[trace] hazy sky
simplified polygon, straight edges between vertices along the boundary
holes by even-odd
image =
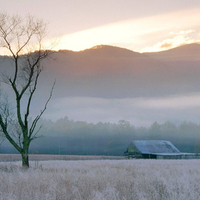
[[[61,49],[80,50],[101,44],[113,45],[123,47],[137,51],[158,51],[177,46],[184,43],[198,42],[200,37],[200,0],[194,0],[139,0],[73,0],[6,0],[0,0],[1,6],[0,11],[10,14],[19,14],[24,16],[28,13],[43,19],[48,23],[49,33],[48,38],[58,36],[62,36],[56,49]]]

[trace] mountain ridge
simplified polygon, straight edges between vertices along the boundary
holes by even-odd
[[[63,94],[70,96],[87,96],[107,98],[123,98],[147,96],[173,95],[192,91],[194,92],[198,91],[197,86],[199,83],[197,76],[200,72],[198,67],[198,63],[200,67],[199,59],[195,59],[196,63],[192,59],[185,63],[185,57],[179,57],[174,60],[156,58],[159,53],[149,54],[136,52],[122,48],[105,45],[101,45],[100,47],[90,49],[79,52],[64,51],[60,52],[55,52],[54,54],[56,62],[50,63],[49,66],[54,73],[58,76],[57,80],[62,81],[61,85],[65,85],[67,90]],[[181,54],[182,47],[177,47],[176,50]],[[168,55],[173,55],[174,48],[172,51],[168,50]]]
[[[133,52],[141,54],[153,54],[162,53],[166,52],[175,51],[179,49],[189,49],[191,50],[195,48],[196,48],[198,51],[200,47],[200,43],[191,43],[187,44],[182,44],[176,47],[174,47],[170,49],[160,51],[152,52],[138,52],[127,48],[111,45],[107,45],[103,44],[94,46],[93,47],[78,51],[75,51],[66,49],[62,49],[57,51],[52,51],[55,52],[60,52],[65,51],[77,53],[82,52],[93,50],[97,50],[106,48],[119,49],[131,52]]]
[[[153,58],[158,59],[162,61],[176,61],[181,59],[181,60],[185,61],[200,60],[200,44],[198,43],[191,43],[193,44],[188,44],[182,45],[178,47],[173,48],[168,50],[156,52],[152,52],[144,53],[144,54]]]
[[[148,97],[172,95],[178,95],[193,92],[200,92],[199,86],[200,82],[199,76],[200,72],[200,62],[199,58],[200,52],[200,44],[192,44],[179,47],[166,51],[154,53],[141,53],[118,47],[106,45],[101,45],[79,52],[75,52],[67,50],[63,50],[52,52],[51,56],[53,59],[47,59],[42,61],[43,66],[45,66],[45,71],[41,74],[40,83],[42,86],[40,90],[40,94],[44,94],[52,83],[56,78],[57,82],[55,92],[55,96],[60,97],[67,97],[84,96],[102,98],[127,98]],[[196,55],[187,57],[187,62],[185,59],[185,52],[190,56],[194,51]],[[159,56],[161,55],[166,54],[167,51],[168,59]],[[174,59],[175,52],[180,55]],[[4,64],[9,65],[8,61]],[[182,50],[184,47],[185,51]],[[1,66],[3,62],[1,61]]]

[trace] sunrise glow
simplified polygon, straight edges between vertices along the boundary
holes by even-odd
[[[111,45],[126,48],[134,51],[141,52],[152,52],[161,51],[176,47],[185,44],[200,42],[200,30],[199,23],[198,19],[200,18],[200,13],[198,8],[194,9],[189,9],[180,11],[168,12],[167,13],[140,18],[132,18],[125,20],[118,21],[113,23],[108,23],[103,25],[81,30],[67,34],[61,34],[54,37],[47,36],[48,39],[45,39],[43,43],[43,49],[59,50],[64,49],[75,51],[79,51],[87,49],[97,45]],[[8,50],[4,48],[0,48],[0,55],[9,55]]]
[[[193,10],[188,10],[159,15],[152,16],[147,18],[137,19],[131,19],[114,23],[92,28],[61,36],[58,43],[54,48],[54,50],[66,49],[76,51],[78,51],[90,48],[94,46],[104,44],[117,46],[126,48],[134,51],[143,52],[147,52],[160,51],[168,49],[184,44],[199,42],[199,29],[197,29],[198,21],[194,19],[200,18],[200,12],[196,9],[191,9]],[[48,46],[49,41],[46,41],[46,45]],[[187,21],[191,23],[184,23]]]

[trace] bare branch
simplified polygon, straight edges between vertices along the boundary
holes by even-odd
[[[47,106],[53,94],[53,92],[56,82],[56,80],[55,80],[51,90],[50,93],[49,97],[46,102],[44,107],[43,110],[41,110],[40,114],[34,119],[29,132],[29,138],[32,140],[33,139],[32,136],[33,133],[37,124],[37,123],[47,108]]]
[[[19,145],[15,142],[8,132],[7,128],[7,124],[3,121],[2,115],[0,115],[0,125],[5,136],[14,147],[20,152],[22,151],[22,150]]]

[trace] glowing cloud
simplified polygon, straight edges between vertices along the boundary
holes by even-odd
[[[148,46],[142,49],[141,52],[147,52],[160,51],[165,50],[179,46],[184,44],[197,43],[200,41],[199,39],[195,39],[190,36],[191,33],[195,33],[195,31],[193,30],[189,30],[185,31],[179,31],[178,33],[172,32],[169,33],[169,35],[175,35],[174,37],[165,39],[163,41],[159,42],[156,44],[152,46]]]
[[[89,48],[96,45],[105,44],[118,46],[134,50],[135,51],[157,51],[180,45],[180,44],[191,43],[197,41],[198,37],[198,31],[200,31],[195,29],[198,27],[198,20],[196,20],[200,18],[200,13],[198,9],[165,14],[141,19],[132,19],[102,26],[89,29],[70,34],[64,35],[60,38],[60,41],[55,50],[63,49],[67,49],[77,51]]]

